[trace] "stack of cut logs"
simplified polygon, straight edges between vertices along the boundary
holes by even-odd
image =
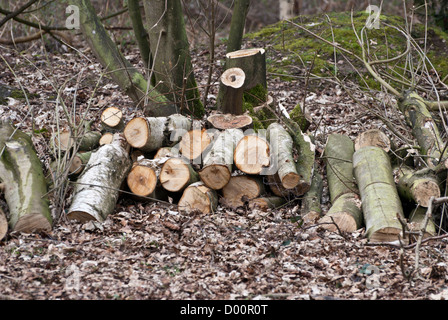
[[[196,210],[206,213],[216,211],[219,202],[232,209],[242,208],[266,210],[284,205],[290,195],[301,196],[309,189],[310,181],[305,181],[299,173],[294,157],[293,137],[278,123],[270,124],[264,136],[249,129],[252,120],[249,116],[215,115],[209,117],[207,128],[181,114],[174,114],[167,117],[135,117],[124,126],[122,133],[118,130],[109,143],[104,145],[91,155],[87,163],[75,168],[73,172],[82,173],[77,180],[71,207],[68,212],[68,218],[84,221],[95,219],[103,222],[117,200],[118,190],[123,189],[123,182],[130,193],[138,199],[149,199],[166,201],[170,198],[176,200],[179,211],[186,212]],[[117,113],[107,109],[103,113],[102,121],[105,128],[112,128],[104,114]],[[226,123],[227,129],[220,130],[222,123]]]

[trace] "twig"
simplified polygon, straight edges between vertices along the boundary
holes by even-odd
[[[0,27],[1,27],[9,20],[14,18],[21,13],[38,1],[39,0],[32,0],[30,1],[21,7],[17,10],[13,12],[8,13],[5,18],[1,21],[0,22]]]

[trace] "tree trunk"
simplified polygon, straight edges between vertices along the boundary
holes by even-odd
[[[182,113],[188,112],[193,115],[200,118],[204,113],[204,108],[201,102],[198,89],[194,75],[189,50],[189,44],[186,32],[181,0],[145,0],[144,4],[146,16],[146,30],[148,31],[151,50],[152,50],[154,75],[158,90],[181,107]],[[189,110],[183,110],[185,104]]]
[[[234,209],[243,206],[246,202],[259,197],[265,193],[265,188],[261,177],[257,176],[252,176],[240,175],[238,176],[232,176],[227,184],[223,187],[222,192],[223,197],[222,201],[225,206]]]
[[[5,197],[9,210],[9,225],[11,230],[21,232],[50,231],[52,227],[52,218],[49,207],[49,201],[46,195],[47,191],[47,187],[40,160],[37,156],[32,142],[29,136],[14,127],[8,123],[0,121],[0,180],[3,184]]]
[[[411,212],[409,219],[409,227],[410,231],[417,232],[421,230],[424,226],[424,222],[427,211],[427,209],[422,207],[417,207],[416,209]],[[426,228],[424,231],[423,238],[431,237],[436,235],[436,227],[433,219],[431,217],[428,221]]]
[[[213,213],[216,209],[218,204],[218,197],[216,191],[207,187],[200,181],[198,181],[190,185],[185,189],[181,198],[179,201],[178,206],[179,211],[184,212],[189,212],[197,210],[205,214],[209,213]]]
[[[220,77],[221,85],[220,90],[222,90],[221,94],[223,95],[222,101],[218,110],[225,114],[242,115],[243,113],[243,96],[244,90],[243,86],[245,79],[245,75],[243,70],[239,68],[230,68],[225,71]]]
[[[128,9],[134,32],[136,41],[138,45],[141,57],[145,67],[147,70],[151,69],[152,63],[150,47],[149,43],[148,34],[145,29],[143,24],[141,12],[139,2],[139,0],[128,0]]]
[[[294,160],[293,140],[287,131],[278,123],[272,123],[267,129],[267,136],[270,146],[271,161],[277,166],[277,174],[284,188],[289,189],[296,188],[300,182],[300,177],[297,171],[296,164]]]
[[[203,156],[203,168],[199,171],[199,175],[204,184],[210,188],[217,190],[221,189],[229,182],[233,167],[233,161],[234,151],[237,144],[244,136],[243,132],[238,129],[227,129],[229,130],[222,131],[215,140],[210,150]]]
[[[170,158],[165,161],[162,167],[160,175],[159,180],[163,188],[171,192],[178,192],[183,190],[189,185],[198,181],[199,177],[198,173],[194,170],[192,166],[183,159],[179,158]]]
[[[402,230],[401,225],[397,217],[397,215],[403,218],[403,211],[399,196],[394,181],[390,160],[386,152],[380,148],[372,146],[368,146],[360,149],[353,154],[353,161],[354,175],[358,185],[362,203],[362,209],[366,226],[366,234],[371,242],[385,242],[398,240],[398,236]]]
[[[352,161],[354,152],[354,143],[348,136],[337,134],[332,134],[328,136],[324,152],[326,164],[328,186],[330,194],[331,206],[330,210],[320,219],[319,223],[326,223],[323,227],[332,231],[336,231],[338,226],[341,231],[348,232],[353,232],[357,230],[361,227],[363,220],[362,212],[360,208],[359,194],[353,174],[353,165]]]
[[[113,138],[114,134],[110,132],[105,132],[101,137],[99,141],[99,146],[105,145],[106,144],[110,144],[113,140]]]
[[[444,142],[442,140],[436,123],[427,109],[423,99],[416,92],[407,92],[403,98],[398,104],[400,110],[403,114],[407,123],[412,128],[412,133],[421,148],[421,154],[428,156],[426,160],[427,165],[431,168],[435,168],[439,162],[442,162],[446,160],[448,152]]]
[[[266,54],[264,49],[260,48],[253,48],[249,49],[246,49],[229,52],[226,54],[225,67],[226,70],[233,68],[238,68],[242,69],[245,75],[245,79],[243,89],[247,91],[260,85],[265,89],[267,89],[266,69]],[[260,101],[260,105],[263,101]]]
[[[420,174],[415,170],[406,166],[400,166],[394,169],[394,175],[396,178],[398,192],[401,198],[407,201],[412,201],[423,207],[428,207],[431,197],[440,198],[441,193],[437,179],[435,176],[429,173]]]
[[[166,116],[177,112],[177,107],[148,83],[141,73],[127,60],[123,56],[107,33],[96,14],[94,8],[89,0],[70,0],[71,3],[77,6],[80,10],[80,20],[81,30],[90,47],[101,64],[112,78],[129,97],[138,105],[142,105],[145,96],[148,96],[148,105],[144,106],[146,116]]]
[[[242,40],[244,33],[246,18],[249,8],[250,4],[250,0],[236,0],[233,10],[231,22],[230,27],[229,36],[227,44],[227,52],[236,51],[241,49]]]
[[[91,220],[102,222],[106,219],[108,215],[114,211],[118,199],[120,188],[128,173],[132,165],[129,156],[127,149],[127,144],[124,138],[120,133],[114,134],[114,141],[110,144],[105,145],[101,147],[91,155],[90,159],[81,176],[77,180],[71,205],[68,211],[67,218],[77,220],[84,222]]]
[[[164,146],[169,146],[178,142],[181,136],[191,128],[191,120],[184,116],[179,114],[174,114],[167,117],[146,117],[148,118],[137,117],[128,122],[124,130],[124,135],[128,143],[133,147],[141,150],[146,153],[155,151]]]
[[[102,127],[105,132],[109,132],[113,133],[121,131],[124,129],[124,124],[122,111],[119,108],[115,107],[108,107],[102,112],[101,117],[101,121]]]
[[[270,163],[270,150],[269,145],[266,140],[256,135],[247,135],[242,138],[238,143],[235,148],[234,153],[234,162],[237,168],[243,172],[249,174],[261,174],[264,168],[269,167]]]

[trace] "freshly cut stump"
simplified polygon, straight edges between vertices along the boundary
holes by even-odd
[[[236,147],[234,153],[234,162],[237,168],[243,172],[249,174],[261,174],[264,168],[269,167],[270,163],[270,149],[269,145],[266,140],[262,138],[255,135],[249,135],[243,137],[239,142]]]
[[[243,70],[239,68],[229,68],[222,74],[220,79],[221,83],[221,87],[223,98],[219,110],[224,113],[228,113],[237,115],[241,115],[243,112],[243,98],[244,90],[243,85],[245,81],[245,74]]]
[[[218,199],[216,191],[207,187],[200,181],[198,181],[190,185],[185,189],[181,198],[178,204],[178,210],[181,212],[190,212],[196,210],[206,214],[214,212],[216,210],[218,203]]]
[[[127,183],[129,188],[132,193],[138,196],[146,197],[151,195],[154,191],[157,185],[161,165],[159,161],[155,161],[151,159],[142,159],[135,161],[132,168],[127,176]]]
[[[189,185],[199,180],[198,173],[193,169],[191,165],[184,160],[180,158],[170,158],[164,162],[160,174],[159,180],[163,188],[171,192],[178,192],[184,189]]]
[[[242,114],[244,115],[236,115],[226,113],[228,114],[215,114],[208,117],[207,120],[211,127],[219,130],[234,129],[242,129],[250,128],[253,123],[252,117],[248,115]]]
[[[248,205],[250,209],[257,209],[263,211],[267,211],[270,209],[275,209],[285,204],[286,203],[286,199],[282,197],[273,196],[271,197],[263,197],[250,200]]]
[[[374,146],[382,148],[386,152],[390,152],[391,144],[390,140],[385,133],[378,129],[371,129],[366,131],[359,134],[354,143],[354,150],[356,151],[363,147],[368,146]]]

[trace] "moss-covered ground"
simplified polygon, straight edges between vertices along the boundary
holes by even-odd
[[[354,31],[359,35],[363,29],[366,47],[371,60],[380,60],[389,59],[398,55],[405,51],[407,46],[405,36],[398,29],[410,31],[413,46],[409,54],[400,59],[381,66],[386,73],[402,81],[406,81],[411,78],[409,70],[413,70],[417,74],[422,71],[422,59],[415,46],[426,49],[428,59],[432,63],[425,62],[429,69],[432,64],[441,78],[448,74],[448,35],[438,28],[429,25],[425,34],[425,24],[419,23],[412,23],[401,17],[395,16],[381,15],[379,28],[365,28],[368,14],[364,12],[353,13],[353,20],[351,12],[337,12],[326,15],[298,16],[289,22],[282,21],[264,28],[257,32],[246,35],[246,39],[253,41],[262,41],[267,47],[267,69],[270,76],[280,76],[286,80],[291,79],[296,76],[303,76],[303,70],[318,76],[337,76],[341,79],[348,77],[358,82],[361,86],[376,89],[380,88],[376,80],[367,74],[362,63],[352,55],[339,50],[294,25],[298,24],[326,40],[337,43],[341,47],[360,57],[362,51]],[[365,80],[360,81],[360,73]]]

